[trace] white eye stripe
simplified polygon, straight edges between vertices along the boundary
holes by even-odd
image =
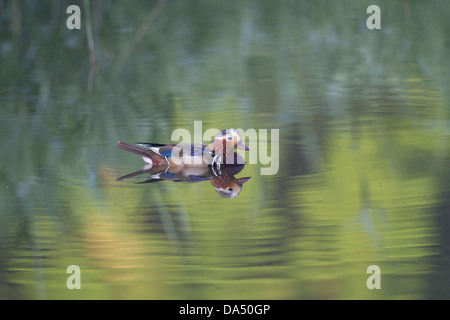
[[[214,141],[222,140],[226,139],[230,140],[230,141],[234,139],[241,140],[239,133],[234,129],[226,129],[228,130],[223,130],[217,134],[215,138],[214,137]]]
[[[216,141],[225,139],[229,139],[230,140],[236,138],[232,135],[223,135],[225,136],[217,137],[213,140]]]

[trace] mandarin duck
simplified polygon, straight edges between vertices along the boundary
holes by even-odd
[[[143,160],[153,166],[160,166],[165,167],[178,166],[182,167],[196,165],[205,166],[214,166],[242,164],[246,162],[238,163],[244,159],[236,157],[236,154],[233,149],[237,148],[245,150],[250,150],[243,142],[237,130],[233,129],[226,129],[218,132],[209,144],[200,143],[188,144],[169,144],[147,143],[137,143],[137,146],[128,144],[124,142],[118,141],[117,146],[122,149],[142,156]]]

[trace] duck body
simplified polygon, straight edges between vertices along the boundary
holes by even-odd
[[[211,165],[215,156],[215,152],[209,148],[207,144],[202,143],[190,144],[166,144],[166,145],[151,143],[137,143],[137,145],[152,151],[166,158],[170,166],[171,165],[183,166],[200,165]],[[153,163],[152,159],[147,157],[143,160],[148,163]]]
[[[140,155],[147,164],[158,166],[177,167],[194,166],[194,167],[198,166],[202,167],[212,165],[214,162],[215,152],[207,148],[207,144],[193,144],[189,145],[185,144],[177,144],[179,145],[171,144],[164,145],[149,143],[138,143],[137,145],[133,145],[119,141],[117,145],[121,149]]]
[[[237,157],[233,149],[237,148],[250,150],[242,141],[238,133],[235,129],[227,129],[218,132],[213,141],[209,144],[200,143],[188,144],[170,144],[148,143],[137,143],[137,145],[132,145],[124,142],[118,141],[118,147],[122,149],[142,156],[143,160],[149,164],[159,166],[178,166],[182,167],[189,166],[200,166],[244,164],[242,157]]]

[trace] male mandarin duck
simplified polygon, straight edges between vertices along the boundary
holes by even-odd
[[[199,165],[203,166],[207,165],[217,165],[219,168],[221,164],[229,165],[232,164],[239,164],[240,158],[236,157],[237,153],[233,152],[235,148],[250,150],[243,142],[238,132],[234,129],[227,129],[218,132],[215,136],[214,140],[208,145],[203,143],[185,144],[169,144],[145,143],[138,143],[137,146],[118,141],[118,147],[122,149],[142,156],[143,160],[151,165],[167,167],[174,166],[183,166]]]

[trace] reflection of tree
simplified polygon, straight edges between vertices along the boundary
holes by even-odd
[[[448,176],[448,103],[449,93],[448,43],[442,40],[450,30],[449,3],[400,1],[382,7],[383,17],[391,26],[375,34],[365,29],[365,4],[352,1],[280,2],[262,0],[217,2],[177,1],[168,3],[155,19],[150,17],[157,1],[121,4],[104,1],[92,2],[92,36],[95,43],[95,75],[90,96],[86,96],[86,80],[91,69],[85,31],[71,32],[65,28],[64,2],[40,3],[13,1],[0,4],[0,46],[1,160],[0,167],[0,296],[5,297],[40,297],[36,285],[49,296],[58,295],[51,268],[65,270],[67,254],[86,260],[98,282],[102,272],[112,264],[118,273],[106,277],[108,281],[118,275],[126,265],[123,260],[148,254],[146,263],[163,267],[135,273],[152,281],[156,278],[186,279],[184,296],[196,285],[199,298],[208,297],[210,286],[219,287],[226,280],[232,280],[230,287],[241,293],[268,292],[286,292],[288,297],[361,297],[368,292],[342,288],[372,261],[385,262],[391,274],[405,274],[406,281],[396,277],[395,290],[383,290],[387,298],[402,296],[403,290],[414,289],[413,297],[423,297],[422,290],[428,287],[427,297],[446,297],[449,265]],[[201,120],[211,128],[280,128],[280,173],[273,177],[258,177],[256,165],[245,167],[253,178],[232,208],[220,202],[208,183],[187,188],[156,186],[154,194],[132,187],[119,187],[111,182],[130,162],[113,146],[117,139],[165,141],[174,128],[192,126],[194,120]],[[153,23],[133,44],[133,50],[127,51],[127,45],[146,20]],[[172,269],[174,256],[188,257],[177,270]],[[325,290],[303,285],[309,278]],[[184,270],[191,272],[192,278],[184,278]],[[121,52],[128,52],[128,59],[121,59]],[[113,73],[113,65],[119,65],[120,72]],[[191,199],[201,193],[200,203]],[[142,263],[132,259],[135,267]],[[94,216],[98,223],[89,224]]]
[[[437,197],[438,202],[434,205],[433,210],[435,217],[435,225],[438,226],[437,243],[434,249],[437,253],[432,260],[434,272],[428,275],[429,284],[426,298],[433,299],[445,299],[449,297],[448,288],[446,284],[450,276],[449,272],[450,268],[450,205],[450,177],[448,169],[446,167],[441,167],[442,170],[436,171],[436,176],[440,178],[439,180],[440,184],[438,187],[439,193]],[[444,163],[449,163],[450,158],[447,154]]]

